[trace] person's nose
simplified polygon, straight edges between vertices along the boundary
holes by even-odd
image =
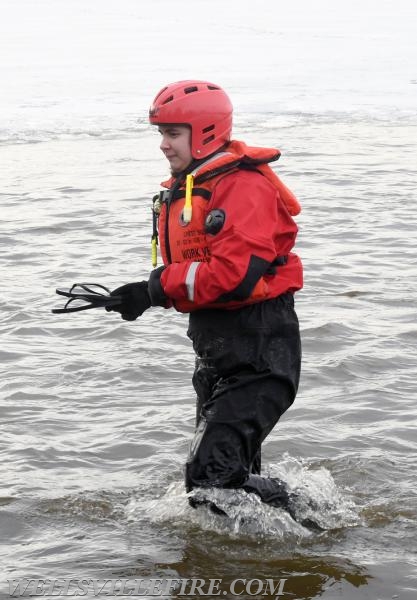
[[[160,150],[161,148],[162,152],[166,152],[169,148],[169,142],[166,136],[164,135],[162,135],[160,146]]]

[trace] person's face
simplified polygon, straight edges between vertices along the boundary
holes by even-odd
[[[191,128],[186,125],[159,125],[158,130],[162,137],[160,148],[169,162],[172,174],[179,173],[185,170],[192,161],[191,146]]]

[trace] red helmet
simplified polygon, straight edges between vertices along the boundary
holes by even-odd
[[[191,153],[194,159],[204,158],[217,150],[230,140],[232,125],[232,114],[233,108],[229,98],[222,88],[206,81],[192,80],[184,80],[167,85],[157,94],[149,110],[149,122],[154,125],[171,124],[186,124],[191,126]]]

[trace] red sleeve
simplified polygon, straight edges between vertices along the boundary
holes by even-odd
[[[239,171],[222,178],[215,188],[207,210],[222,209],[225,215],[224,225],[218,234],[207,236],[211,259],[207,262],[194,263],[191,261],[169,264],[162,274],[161,281],[165,294],[174,300],[189,299],[200,305],[230,299],[243,299],[249,296],[256,282],[264,273],[277,256],[287,255],[294,244],[297,227],[280,199],[277,191],[265,177],[254,171]],[[192,293],[189,283],[192,278]]]

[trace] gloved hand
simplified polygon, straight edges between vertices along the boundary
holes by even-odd
[[[119,295],[122,297],[120,303],[112,306],[106,307],[106,311],[110,312],[111,311],[119,312],[123,320],[131,321],[135,320],[145,312],[151,305],[151,300],[148,291],[148,281],[141,281],[141,282],[125,284],[112,291],[110,295],[113,296]]]

